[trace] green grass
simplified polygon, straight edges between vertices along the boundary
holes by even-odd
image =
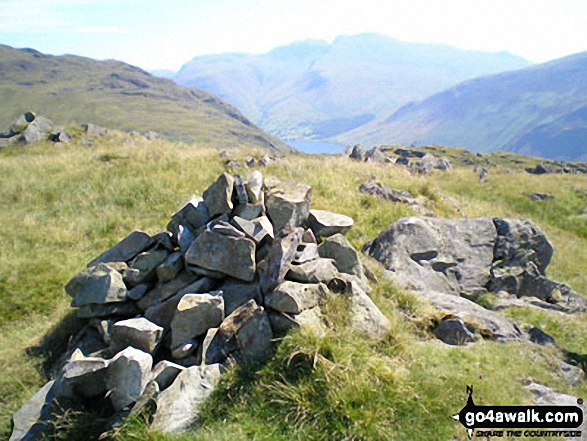
[[[389,338],[376,344],[350,330],[344,299],[334,298],[327,304],[327,315],[335,326],[323,339],[304,332],[292,333],[274,347],[274,354],[264,366],[241,366],[226,376],[205,409],[197,434],[189,433],[179,438],[152,433],[136,418],[113,431],[115,440],[260,439],[389,439],[393,440],[466,439],[465,430],[448,417],[461,409],[466,400],[465,385],[474,384],[477,404],[531,403],[531,395],[523,388],[522,380],[530,378],[577,396],[587,397],[584,381],[574,388],[565,384],[558,373],[559,350],[529,344],[480,342],[468,347],[449,348],[432,338],[429,329],[438,319],[438,313],[412,294],[387,283],[378,263],[365,259],[380,280],[371,296],[393,324]],[[10,416],[46,381],[47,369],[78,324],[67,316],[70,308],[63,287],[87,262],[137,228],[151,234],[164,229],[173,211],[194,193],[201,194],[225,168],[217,150],[175,142],[136,140],[132,146],[124,142],[129,136],[114,132],[87,149],[76,141],[63,147],[44,143],[34,147],[4,149],[0,154],[0,270],[0,437],[8,437]],[[407,190],[432,211],[444,217],[460,217],[444,199],[445,195],[455,199],[468,216],[529,217],[544,230],[557,249],[548,274],[586,294],[587,240],[583,223],[567,218],[586,205],[587,179],[583,176],[534,176],[524,173],[503,174],[499,168],[510,165],[506,158],[492,158],[499,163],[486,184],[479,184],[470,167],[424,177],[410,175],[404,168],[387,165],[358,163],[339,156],[313,156],[296,153],[260,169],[264,175],[299,181],[312,185],[313,207],[347,214],[356,221],[347,238],[359,249],[397,218],[418,214],[408,207],[361,194],[357,189],[366,180],[376,180],[390,187]],[[555,337],[564,351],[584,355],[586,332],[583,315],[563,317],[529,309],[511,309],[508,314],[523,323],[538,326]],[[59,431],[54,439],[84,440],[95,421],[70,413],[59,422],[71,428]],[[525,202],[524,192],[544,191],[556,195],[555,201]],[[246,155],[260,156],[264,151],[234,151],[232,158],[243,163]],[[244,168],[229,171],[233,174],[250,172]]]

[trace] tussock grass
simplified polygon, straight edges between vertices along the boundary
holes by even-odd
[[[136,417],[111,433],[115,440],[214,440],[245,439],[274,440],[387,439],[391,440],[466,439],[465,430],[448,417],[466,403],[465,385],[474,384],[476,402],[484,404],[531,403],[531,397],[521,383],[528,378],[545,383],[558,390],[586,397],[585,382],[571,388],[560,378],[557,357],[563,352],[530,344],[481,342],[465,347],[448,347],[433,339],[429,330],[441,317],[416,296],[387,282],[378,263],[365,259],[379,280],[370,296],[392,322],[392,333],[382,342],[374,343],[349,329],[345,298],[332,297],[325,308],[333,327],[322,339],[308,332],[293,332],[273,347],[274,353],[266,365],[240,366],[225,377],[204,410],[197,434],[174,437],[153,433]],[[135,139],[132,144],[125,141],[129,136],[113,132],[90,149],[75,142],[62,147],[44,143],[34,147],[7,149],[0,152],[0,266],[0,437],[8,437],[10,415],[47,380],[47,369],[56,356],[48,350],[30,350],[65,345],[76,324],[67,319],[69,301],[62,286],[90,260],[137,228],[152,233],[164,229],[172,213],[193,193],[200,194],[225,170],[225,158],[219,158],[217,150],[183,144]],[[356,223],[347,236],[358,250],[396,219],[417,214],[411,208],[359,193],[358,186],[371,179],[391,187],[410,191],[428,209],[443,217],[461,216],[443,197],[450,196],[469,217],[486,216],[527,217],[537,223],[557,248],[548,274],[587,294],[587,281],[584,271],[587,254],[585,225],[578,214],[586,205],[587,179],[583,176],[532,176],[525,173],[506,174],[496,168],[486,183],[480,184],[470,167],[428,176],[413,176],[398,166],[359,163],[337,156],[293,154],[262,168],[263,175],[304,182],[312,186],[313,208],[331,210],[352,216]],[[570,317],[553,315],[531,309],[512,309],[507,313],[524,324],[539,326],[556,338],[563,351],[584,355],[585,335],[584,314]],[[59,422],[72,428],[58,433],[56,439],[80,440],[91,423],[72,413]],[[553,201],[531,202],[523,194],[537,191],[555,194]],[[247,155],[260,156],[266,152],[233,150],[230,159],[243,163]],[[227,170],[234,174],[248,174],[248,168]]]

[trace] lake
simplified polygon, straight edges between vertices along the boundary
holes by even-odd
[[[319,141],[284,141],[289,145],[295,149],[301,152],[313,154],[325,153],[330,154],[339,154],[343,153],[346,147],[345,145],[327,142]]]

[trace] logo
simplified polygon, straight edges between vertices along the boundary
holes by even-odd
[[[468,399],[467,403],[459,413],[452,415],[453,419],[459,421],[467,430],[469,439],[472,439],[474,433],[479,437],[501,437],[505,436],[512,437],[522,436],[529,437],[553,437],[557,436],[572,437],[581,437],[581,431],[571,430],[580,427],[583,421],[583,410],[577,406],[479,406],[473,402],[473,386],[467,386]],[[548,431],[542,430],[526,430],[529,429],[557,429]],[[578,399],[578,404],[582,404],[582,400]]]

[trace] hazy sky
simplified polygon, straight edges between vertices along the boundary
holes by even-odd
[[[507,51],[540,62],[587,50],[587,0],[273,0],[0,0],[0,43],[16,47],[31,47],[46,53],[57,54],[70,53],[100,59],[114,58],[148,69],[164,68],[176,70],[195,55],[228,52],[263,53],[279,45],[310,38],[331,41],[336,36],[372,32],[380,33],[406,41],[443,43],[463,48],[490,51]]]

